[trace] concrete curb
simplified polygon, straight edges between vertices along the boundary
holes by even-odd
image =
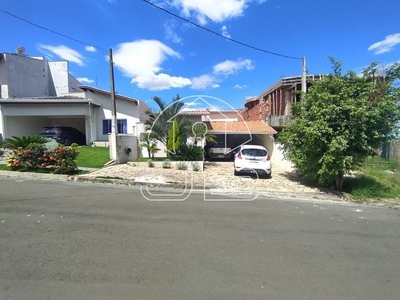
[[[59,174],[39,173],[32,172],[28,172],[8,171],[0,170],[0,177],[22,178],[29,178],[42,180],[59,181],[68,181],[69,175]]]

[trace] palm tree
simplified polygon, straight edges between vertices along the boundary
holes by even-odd
[[[179,114],[185,103],[178,101],[182,98],[178,95],[173,98],[171,103],[167,104],[160,98],[155,96],[153,99],[158,106],[158,110],[149,109],[144,113],[151,118],[144,123],[151,129],[150,137],[159,141],[165,145],[167,145],[168,139],[168,134],[172,125],[174,117],[178,123],[180,133],[182,140],[188,137],[191,133],[192,122],[183,115]]]
[[[148,152],[148,157],[154,159],[154,154],[161,150],[157,147],[157,143],[151,138],[149,133],[145,134],[144,135],[140,140],[141,143],[138,145],[142,148],[146,148]]]
[[[207,128],[205,124],[203,124],[197,123],[193,125],[192,130],[192,135],[190,135],[194,138],[203,137],[205,138],[205,144],[211,144],[216,142],[216,135],[212,134],[207,132]],[[195,144],[196,146],[197,142],[195,139]]]

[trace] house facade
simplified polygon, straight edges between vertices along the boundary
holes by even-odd
[[[261,120],[245,121],[242,116],[240,110],[214,110],[202,109],[200,110],[183,110],[179,113],[181,114],[194,123],[203,123],[207,128],[207,133],[214,135],[216,141],[225,143],[226,147],[231,148],[233,151],[243,144],[255,144],[265,146],[271,155],[273,154],[274,142],[273,135],[277,133],[273,128]]]
[[[292,114],[292,104],[300,101],[300,95],[302,80],[301,76],[296,76],[292,77],[287,77],[283,78],[262,92],[260,96],[248,99],[244,104],[244,108],[242,112],[243,119],[246,121],[255,121],[260,120],[265,122],[278,131],[279,131],[283,128],[286,121]],[[306,79],[307,81],[307,88],[311,85],[313,81],[319,81],[326,75],[320,74],[318,75],[307,75]]]
[[[108,142],[111,130],[112,108],[110,92],[93,87],[82,85],[68,72],[68,62],[64,61],[56,62],[47,61],[43,58],[23,56],[15,54],[0,53],[0,139],[16,136],[38,134],[42,127],[55,125],[66,126],[72,126],[86,134],[86,143],[90,144],[94,142]],[[146,117],[144,113],[149,107],[140,100],[116,94],[115,96],[118,133],[139,136],[143,129],[143,124]]]

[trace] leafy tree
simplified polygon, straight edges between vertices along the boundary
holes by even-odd
[[[158,106],[158,110],[150,109],[145,112],[150,118],[145,124],[150,128],[151,132],[151,137],[159,141],[165,145],[167,145],[168,137],[169,132],[172,125],[172,120],[176,118],[182,139],[190,135],[191,131],[192,122],[183,115],[179,114],[184,105],[184,103],[180,101],[180,95],[175,96],[170,104],[166,104],[162,99],[158,97],[154,97],[153,99]]]
[[[400,90],[397,84],[400,77],[400,64],[394,64],[382,70],[376,62],[364,70],[363,76],[359,76],[354,72],[350,71],[342,76],[341,70],[342,62],[338,62],[329,56],[334,73],[318,82],[314,82],[306,95],[302,95],[301,101],[293,105],[293,111],[294,115],[279,137],[286,157],[290,159],[304,177],[321,185],[328,186],[334,186],[338,189],[342,190],[343,177],[346,173],[357,169],[370,154],[372,150],[379,147],[390,138],[398,126],[400,118]]]
[[[173,122],[168,134],[167,151],[167,156],[170,156],[171,154],[175,154],[176,152],[179,148],[181,143],[180,132],[177,120],[174,118]]]

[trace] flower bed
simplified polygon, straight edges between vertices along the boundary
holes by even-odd
[[[203,172],[204,168],[204,161],[173,161],[165,160],[167,161],[134,162],[127,163],[133,167],[137,166],[140,167],[158,168],[183,170]]]

